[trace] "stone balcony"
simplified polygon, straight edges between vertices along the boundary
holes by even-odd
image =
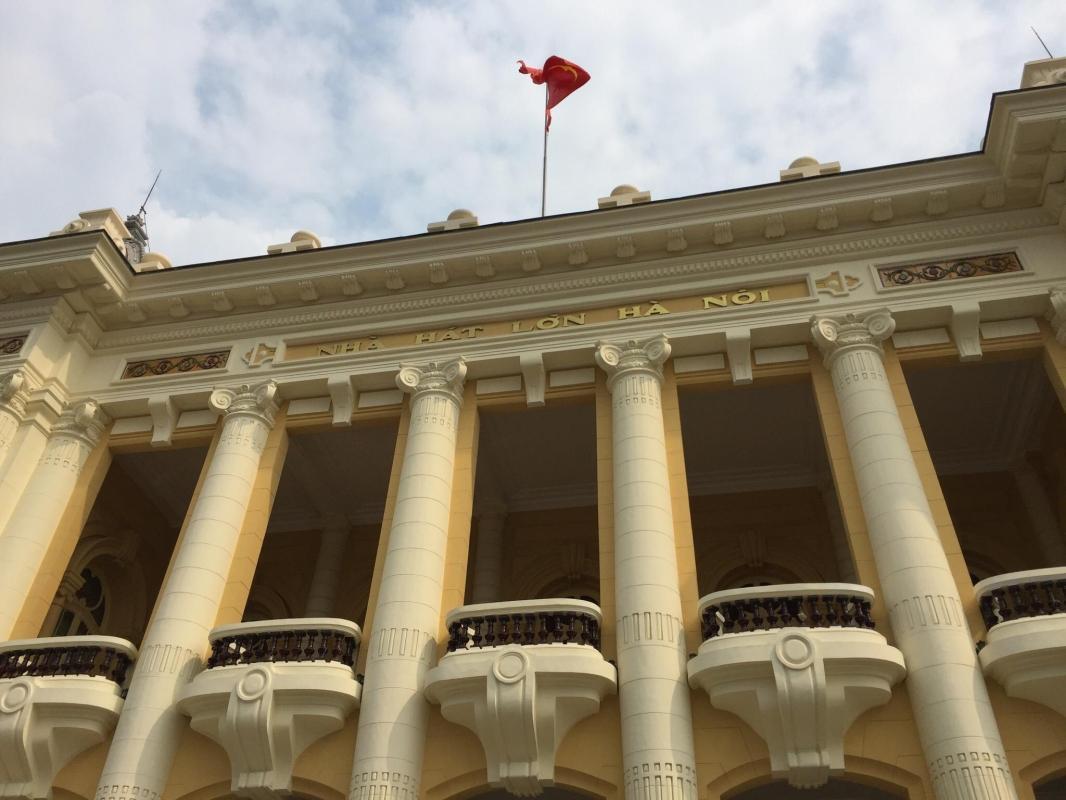
[[[206,668],[182,691],[177,708],[190,717],[192,728],[219,743],[229,755],[232,773],[231,789],[237,795],[254,798],[275,798],[292,794],[292,772],[296,759],[307,747],[325,735],[341,729],[348,715],[358,707],[362,687],[353,670],[361,634],[358,626],[348,620],[328,618],[271,620],[218,627],[209,634],[211,653]]]
[[[706,690],[714,707],[737,714],[768,743],[772,773],[799,788],[818,787],[844,768],[843,742],[846,731],[860,714],[891,699],[892,686],[903,679],[905,670],[902,654],[875,631],[869,608],[874,595],[866,586],[831,583],[764,586],[714,592],[699,601],[704,641],[688,667],[691,686]]]
[[[105,740],[116,723],[122,706],[128,671],[138,652],[127,640],[104,636],[72,636],[0,642],[0,798],[23,798],[29,800],[44,800],[52,796],[52,784],[59,771],[79,753]]]
[[[576,722],[597,712],[604,696],[617,690],[616,667],[604,659],[600,651],[601,611],[595,604],[577,600],[553,599],[469,605],[456,608],[446,616],[450,637],[446,653],[427,675],[425,693],[429,700],[440,705],[444,717],[477,733],[486,754],[489,783],[518,796],[533,796],[554,783],[555,756],[558,745]]]
[[[974,588],[987,631],[985,644],[980,650],[979,657],[985,674],[1001,684],[1008,695],[1040,703],[1066,717],[1066,567],[1003,574],[981,581]]]

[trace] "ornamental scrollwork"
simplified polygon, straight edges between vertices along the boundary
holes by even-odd
[[[597,346],[595,356],[597,364],[608,374],[608,387],[612,388],[617,379],[622,375],[638,372],[654,377],[658,381],[662,380],[664,364],[669,357],[672,349],[667,336],[662,334],[645,340],[630,340],[624,343],[600,342]]]
[[[223,388],[214,389],[208,402],[211,408],[229,417],[244,416],[255,419],[272,428],[279,406],[277,394],[279,389],[273,380],[254,385],[246,384],[235,389]]]
[[[227,350],[143,360],[127,363],[120,379],[124,380],[134,378],[220,369],[226,368],[231,351]]]
[[[832,316],[815,315],[811,320],[811,336],[828,364],[838,355],[845,350],[859,348],[871,349],[881,353],[881,343],[894,333],[896,322],[887,309],[879,309],[863,314],[850,313]]]
[[[445,362],[430,362],[424,365],[402,364],[396,378],[396,384],[401,391],[417,396],[428,393],[445,394],[457,403],[461,403],[464,383],[467,372],[467,365],[461,357]]]
[[[1022,272],[1024,269],[1016,253],[1006,252],[961,259],[947,259],[908,265],[879,267],[877,271],[882,288],[899,287],[1018,272]]]

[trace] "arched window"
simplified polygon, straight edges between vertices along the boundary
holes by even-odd
[[[61,610],[51,636],[62,636],[100,634],[107,612],[107,594],[101,578],[87,567],[80,572],[81,584],[73,593],[62,593]]]

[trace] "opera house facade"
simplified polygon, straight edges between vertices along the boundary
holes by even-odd
[[[148,248],[137,218],[90,210],[50,235],[0,244],[0,799],[203,800],[292,796],[330,800],[442,800],[542,795],[547,800],[991,799],[1066,798],[1066,58],[1027,63],[1020,89],[995,95],[980,151],[859,172],[801,157],[769,184],[666,201],[621,185],[585,212],[483,226],[465,209],[411,237],[326,247],[307,230],[250,258],[177,267]]]

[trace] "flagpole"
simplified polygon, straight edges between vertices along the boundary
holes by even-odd
[[[544,124],[543,147],[542,176],[541,218],[546,215],[546,180],[547,158],[548,130],[547,120],[548,108],[548,86],[546,82],[545,87],[545,110],[543,122]]]

